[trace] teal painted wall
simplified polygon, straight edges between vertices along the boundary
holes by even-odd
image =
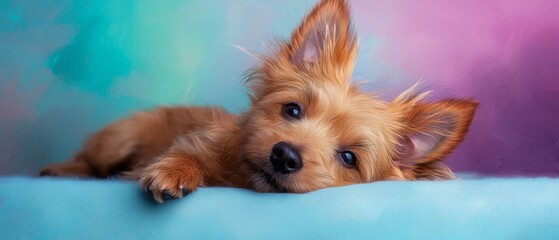
[[[46,0],[42,1],[0,1],[0,102],[1,117],[0,130],[0,174],[17,173],[34,173],[42,165],[67,158],[78,149],[87,135],[111,121],[136,111],[148,109],[161,105],[186,104],[221,105],[235,113],[247,108],[248,100],[241,82],[244,71],[256,63],[255,59],[239,50],[237,45],[256,51],[265,51],[264,43],[273,39],[274,30],[285,37],[312,3],[308,1],[286,4],[275,2],[241,1],[115,1],[108,0],[79,1]]]

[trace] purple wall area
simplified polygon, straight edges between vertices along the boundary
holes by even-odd
[[[255,52],[264,52],[274,33],[286,37],[315,1],[301,0],[258,2],[243,0],[157,2],[94,0],[86,2],[65,0],[13,1],[0,2],[0,174],[33,174],[45,164],[65,159],[78,149],[85,137],[105,124],[131,112],[160,105],[181,103],[225,105],[231,111],[242,111],[249,104],[239,83],[244,70],[253,66],[255,60],[233,46],[238,45]],[[361,48],[354,79],[367,82],[366,89],[380,93],[387,100],[422,79],[424,89],[433,90],[432,99],[451,97],[472,98],[480,102],[481,106],[466,140],[447,160],[453,169],[496,175],[559,175],[559,2],[555,0],[490,0],[486,1],[404,0],[350,0]]]
[[[559,175],[559,1],[519,1],[515,0],[469,1],[387,1],[364,1],[354,2],[355,21],[361,31],[365,30],[381,42],[369,56],[380,62],[387,62],[395,68],[404,72],[403,76],[392,77],[393,69],[384,76],[389,79],[404,78],[407,84],[411,79],[423,79],[437,97],[471,97],[479,101],[481,105],[467,139],[450,159],[450,165],[457,170],[473,170],[488,174]]]

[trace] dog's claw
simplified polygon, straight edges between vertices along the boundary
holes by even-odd
[[[182,194],[183,197],[191,193],[191,191],[189,189],[185,188],[183,188],[182,190],[181,188]]]
[[[144,189],[144,192],[147,198],[149,198],[151,200],[155,200],[153,191],[150,189]]]
[[[44,176],[58,176],[58,173],[49,169],[43,169],[39,174],[39,176],[43,177]]]
[[[169,200],[173,200],[177,199],[177,197],[173,195],[170,191],[166,190],[164,190],[162,195],[162,199],[165,201]]]

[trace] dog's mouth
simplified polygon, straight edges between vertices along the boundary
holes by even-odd
[[[247,159],[245,159],[244,162],[248,167],[249,171],[257,178],[254,180],[259,182],[257,183],[264,183],[274,191],[272,192],[287,193],[293,192],[287,187],[282,184],[281,185],[281,181],[278,181],[274,174],[270,173],[259,167],[255,164]]]

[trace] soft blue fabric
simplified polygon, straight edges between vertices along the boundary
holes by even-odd
[[[559,179],[492,179],[431,182],[382,182],[327,189],[305,194],[263,194],[241,189],[225,188],[203,188],[183,199],[159,205],[147,200],[136,183],[117,181],[91,181],[12,177],[0,179],[0,239],[7,239],[353,239],[559,239]]]

